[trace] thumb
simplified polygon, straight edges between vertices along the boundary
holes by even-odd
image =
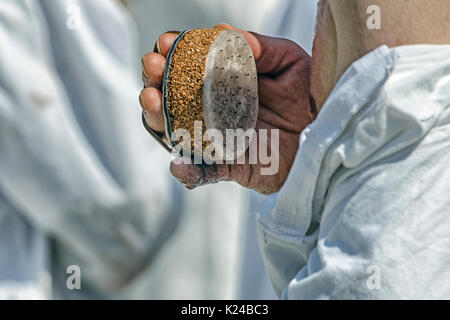
[[[294,42],[286,39],[267,36],[252,32],[244,31],[225,23],[220,23],[215,27],[237,31],[243,34],[252,49],[255,59],[258,73],[267,74],[276,74],[286,69],[298,61],[304,59],[310,59],[310,56],[299,46]]]

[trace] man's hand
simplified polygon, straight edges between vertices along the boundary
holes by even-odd
[[[259,108],[256,130],[263,129],[279,129],[279,164],[279,171],[274,175],[261,175],[261,168],[266,166],[259,163],[253,165],[249,164],[247,151],[245,164],[217,164],[210,166],[190,164],[171,164],[171,173],[182,183],[191,188],[221,181],[235,181],[244,186],[266,194],[277,192],[285,182],[295,157],[299,144],[299,136],[302,130],[314,120],[311,110],[309,88],[311,60],[308,54],[292,41],[264,36],[257,34],[242,31],[225,24],[221,24],[216,27],[238,30],[245,36],[251,47],[255,57],[258,74]],[[154,130],[158,132],[164,132],[161,85],[166,61],[165,57],[176,37],[174,33],[166,33],[160,37],[158,45],[161,54],[151,53],[146,54],[143,59],[143,78],[147,88],[142,91],[140,97],[141,106],[147,114],[147,124]]]

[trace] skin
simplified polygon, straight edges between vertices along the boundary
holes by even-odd
[[[280,170],[275,176],[259,176],[261,165],[224,165],[204,166],[171,164],[171,173],[184,184],[190,188],[205,184],[221,181],[235,181],[244,186],[268,195],[280,190],[287,177],[297,152],[300,132],[314,119],[314,107],[320,110],[336,83],[348,67],[355,61],[384,43],[391,47],[414,44],[450,44],[450,6],[443,0],[321,0],[319,6],[312,60],[301,48],[291,41],[264,36],[239,30],[247,39],[254,53],[259,75],[259,86],[260,112],[258,116],[257,129],[266,128],[276,128],[280,130]],[[164,34],[158,39],[162,54],[149,53],[143,57],[143,67],[144,79],[150,86],[141,92],[140,99],[142,108],[148,113],[147,122],[156,131],[163,132],[161,96],[160,86],[165,65],[165,57],[176,36],[172,34]],[[377,5],[381,8],[382,30],[368,30],[366,23],[369,16],[366,11],[369,5]],[[225,28],[234,28],[227,25],[219,25]]]
[[[319,4],[319,11],[316,26],[316,34],[313,51],[313,62],[311,76],[311,94],[316,102],[319,111],[339,79],[352,63],[383,44],[393,47],[404,45],[423,44],[450,44],[450,7],[448,1],[435,0],[321,0]],[[381,13],[381,30],[370,30],[367,26],[367,20],[369,16],[366,9],[371,5],[378,5]]]

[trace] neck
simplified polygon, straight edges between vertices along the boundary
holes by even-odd
[[[450,7],[446,1],[438,0],[397,0],[393,1],[383,0],[320,0],[313,54],[313,62],[311,80],[311,93],[319,110],[323,105],[340,77],[352,63],[381,45],[385,44],[391,47],[416,44],[450,44]],[[370,5],[377,5],[380,9],[380,15],[381,29],[369,29],[367,25],[368,18],[372,16],[366,12]]]

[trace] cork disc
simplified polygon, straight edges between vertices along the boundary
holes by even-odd
[[[192,142],[191,148],[192,153],[200,151],[206,147],[207,143],[194,138],[194,121],[202,121],[202,131],[209,129],[215,129],[222,132],[224,145],[226,141],[227,130],[246,130],[255,128],[258,111],[258,88],[256,67],[252,51],[246,40],[238,31],[214,28],[212,29],[198,29],[188,30],[180,34],[174,43],[167,57],[167,65],[163,83],[163,99],[164,113],[166,120],[166,134],[169,139],[175,129],[184,129],[190,131]],[[215,153],[215,159],[232,160],[238,158],[247,148],[250,141],[246,139],[245,145],[240,149],[223,148],[223,152]]]

